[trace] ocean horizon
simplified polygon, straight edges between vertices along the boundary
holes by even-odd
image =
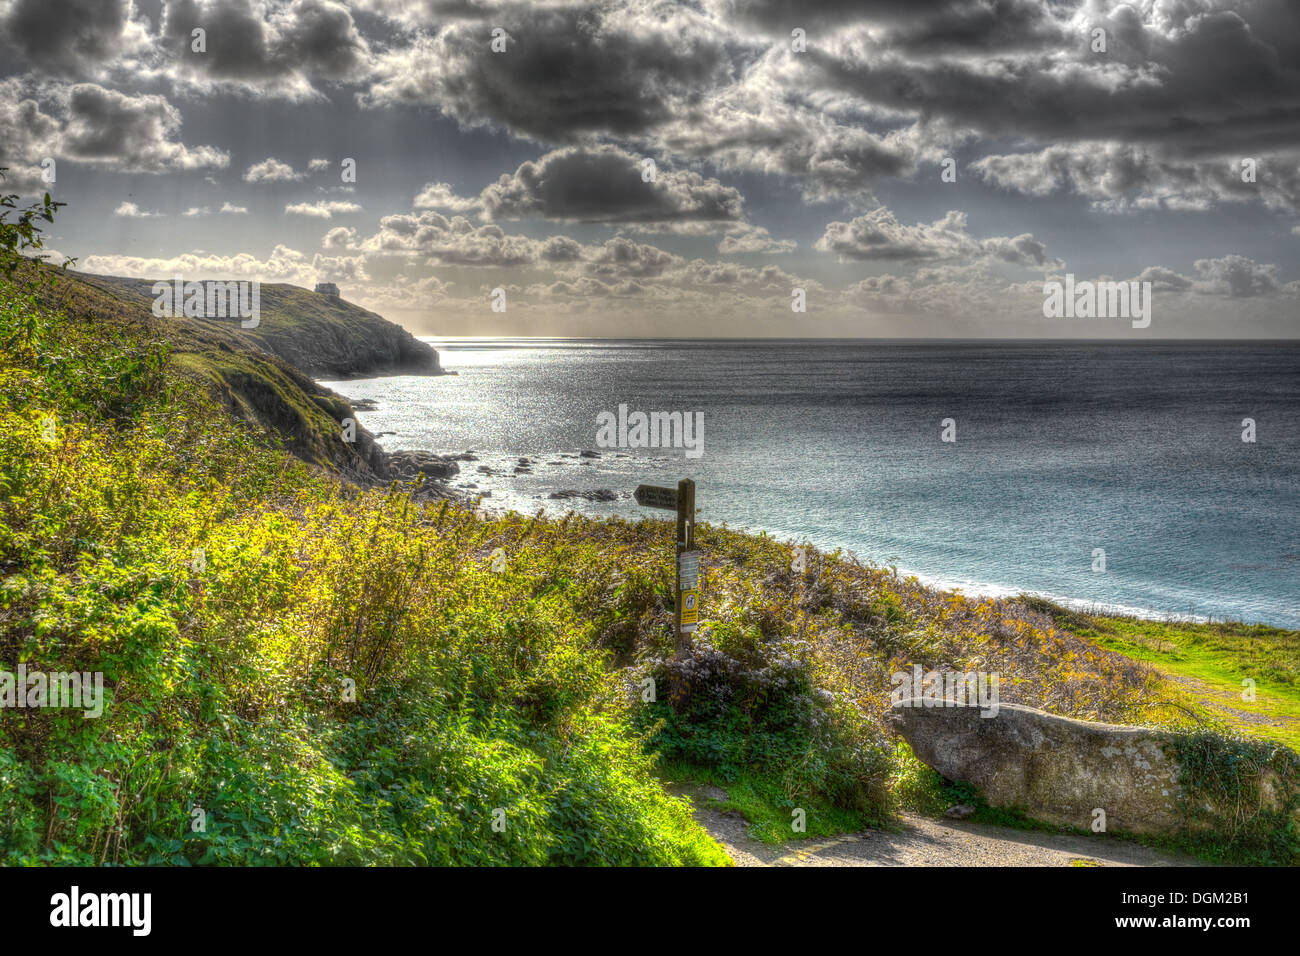
[[[1300,346],[1263,342],[938,341],[863,339],[702,339],[428,338],[454,377],[394,376],[323,383],[348,397],[374,404],[357,416],[388,451],[418,447],[443,454],[474,453],[450,485],[491,509],[662,518],[631,500],[636,485],[696,480],[698,520],[847,552],[941,588],[998,597],[1029,593],[1074,606],[1155,618],[1243,620],[1290,628],[1299,627],[1300,489]],[[600,415],[616,416],[623,410],[700,416],[703,426],[696,459],[685,448],[599,447]],[[1242,441],[1244,420],[1254,421],[1255,441]]]

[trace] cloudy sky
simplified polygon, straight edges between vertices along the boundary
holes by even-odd
[[[1300,333],[1300,4],[1294,0],[730,0],[509,3],[486,0],[0,0],[0,165],[10,167],[5,191],[50,192],[68,203],[49,244],[91,273],[339,284],[345,297],[423,333],[447,335],[736,336],[1297,337]],[[1044,281],[1149,280],[1154,295],[1151,327],[1134,330],[1125,319],[1045,319]],[[492,289],[505,289],[506,312],[491,311]],[[807,312],[792,312],[793,290],[804,289]]]

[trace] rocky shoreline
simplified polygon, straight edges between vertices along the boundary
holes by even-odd
[[[409,486],[418,498],[447,499],[473,505],[492,497],[491,490],[480,490],[474,480],[452,485],[457,478],[506,479],[533,474],[538,466],[589,465],[605,457],[601,452],[589,449],[557,453],[545,457],[509,456],[496,467],[482,463],[474,449],[450,454],[424,449],[399,448],[390,451],[383,448],[378,439],[392,433],[373,434],[358,425],[353,446],[360,460],[360,466],[347,469],[348,477],[357,484],[369,487],[380,487],[398,483]],[[547,493],[544,499],[554,501],[611,502],[630,497],[630,493],[607,488],[580,488],[564,487]],[[351,399],[334,393],[352,419],[358,411],[372,411],[378,406],[374,399]],[[628,457],[615,452],[612,457]]]
[[[565,452],[544,462],[525,456],[513,458],[513,467],[495,468],[486,464],[475,464],[472,472],[468,466],[481,460],[473,450],[450,454],[443,454],[424,449],[400,449],[385,451],[372,436],[375,480],[366,484],[389,484],[397,482],[414,486],[418,484],[417,497],[445,498],[467,503],[477,503],[492,496],[491,490],[481,491],[473,480],[454,486],[452,482],[458,478],[472,479],[476,477],[505,479],[532,474],[539,464],[550,466],[587,464],[602,457],[600,452],[589,450]],[[566,488],[546,493],[545,500],[562,501],[611,502],[630,497],[630,493],[606,488]]]

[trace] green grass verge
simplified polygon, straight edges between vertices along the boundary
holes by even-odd
[[[782,781],[762,772],[743,769],[727,773],[716,767],[669,760],[660,764],[659,773],[669,783],[716,786],[726,791],[727,799],[707,799],[703,805],[711,810],[739,812],[748,823],[750,836],[767,844],[776,845],[814,838],[856,832],[879,825],[881,821],[877,815],[842,808],[812,793],[792,799]],[[805,832],[794,830],[795,810],[802,810]]]
[[[1075,612],[1039,599],[1027,599],[1033,606],[1050,614],[1061,625],[1105,648],[1151,665],[1166,674],[1188,679],[1182,686],[1189,702],[1239,733],[1276,741],[1300,750],[1300,632],[1260,625],[1225,622],[1170,622]],[[1243,682],[1254,681],[1253,700]]]

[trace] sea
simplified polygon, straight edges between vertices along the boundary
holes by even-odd
[[[631,494],[639,484],[675,486],[682,477],[695,480],[697,519],[850,553],[937,586],[977,595],[1037,594],[1074,606],[1169,619],[1234,620],[1300,628],[1300,344],[936,342],[854,340],[625,340],[428,338],[453,376],[396,376],[323,383],[347,397],[375,402],[357,418],[387,449],[418,448],[445,454],[473,453],[450,484],[495,510],[668,518],[636,503]],[[703,424],[695,458],[683,447],[601,447],[601,423],[616,417],[622,413],[680,412]],[[609,502],[566,496],[569,492],[604,492]]]

